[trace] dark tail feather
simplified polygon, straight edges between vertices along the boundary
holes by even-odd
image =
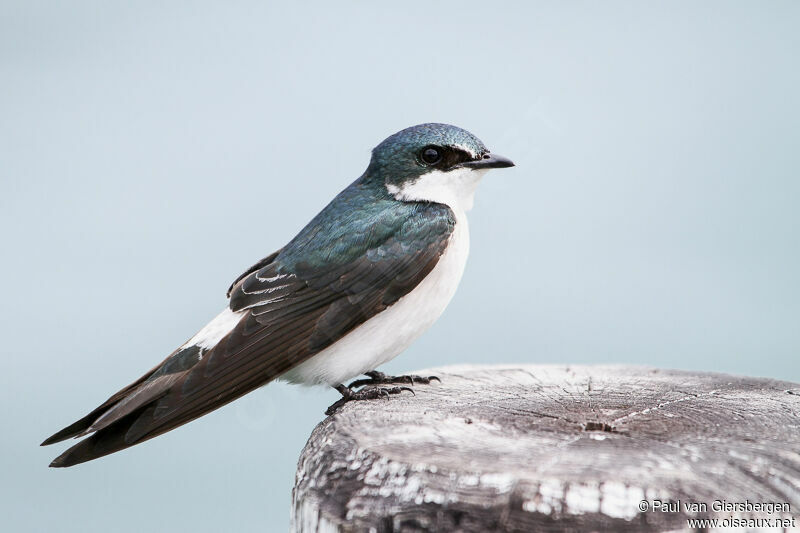
[[[95,459],[132,446],[157,435],[158,433],[136,440],[126,440],[126,435],[131,427],[140,416],[152,417],[155,408],[155,404],[150,404],[127,415],[76,444],[60,455],[50,463],[49,467],[68,467]]]
[[[128,395],[132,391],[141,384],[145,382],[153,373],[157,367],[155,367],[140,378],[126,387],[117,392],[102,404],[87,415],[74,423],[57,432],[42,442],[40,446],[45,446],[66,440],[73,437],[79,436],[87,429],[103,414]]]
[[[57,432],[42,442],[40,445],[44,446],[63,441],[78,435],[91,426],[91,425],[105,409],[96,409],[95,411],[67,427]]]

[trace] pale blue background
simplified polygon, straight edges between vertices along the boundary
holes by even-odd
[[[471,217],[472,255],[459,292],[438,325],[387,368],[392,371],[467,362],[632,363],[800,380],[800,273],[799,230],[800,2],[571,3],[393,3],[391,10],[365,2],[271,6],[261,2],[18,2],[0,6],[0,169],[2,405],[0,511],[6,531],[286,531],[296,459],[308,435],[337,393],[273,385],[161,438],[116,455],[65,471],[45,467],[64,447],[37,448],[43,438],[77,418],[159,361],[223,307],[225,288],[246,266],[280,246],[366,167],[371,147],[398,129],[425,121],[451,122],[475,132],[495,152],[514,158],[518,168],[488,174]]]

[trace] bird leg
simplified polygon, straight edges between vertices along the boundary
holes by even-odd
[[[351,389],[362,386],[367,386],[387,384],[405,383],[412,384],[429,384],[432,380],[441,381],[437,376],[430,376],[426,377],[413,375],[390,376],[378,371],[373,370],[365,373],[370,379],[361,379],[351,382],[347,387]]]
[[[349,386],[340,384],[333,387],[342,394],[341,398],[326,409],[325,414],[330,415],[346,403],[350,401],[370,400],[384,397],[387,398],[393,394],[399,394],[405,390],[415,394],[411,388],[402,386],[388,387],[369,387],[358,390],[354,390]]]

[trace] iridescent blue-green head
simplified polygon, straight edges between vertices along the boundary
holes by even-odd
[[[443,203],[455,209],[468,210],[472,205],[472,199],[476,186],[488,169],[514,166],[513,162],[504,157],[490,153],[482,141],[468,131],[448,124],[426,123],[407,128],[390,136],[373,149],[371,161],[363,179],[372,183],[381,184],[399,201],[429,201]]]

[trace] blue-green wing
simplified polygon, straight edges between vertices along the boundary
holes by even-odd
[[[184,357],[176,364],[180,351],[76,423],[48,439],[47,444],[96,429],[96,421],[103,416],[101,427],[91,436],[70,449],[53,462],[53,466],[68,466],[99,457],[155,437],[217,408],[278,377],[325,348],[406,295],[434,268],[446,247],[455,223],[452,212],[441,204],[405,204],[377,200],[355,211],[344,192],[284,248],[256,264],[235,282],[230,291],[230,308],[243,316],[230,333],[200,357]]]

